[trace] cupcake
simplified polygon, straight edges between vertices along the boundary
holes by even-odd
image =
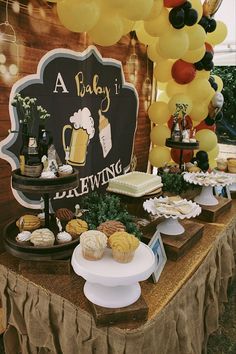
[[[66,226],[66,231],[71,235],[73,239],[79,237],[79,235],[88,230],[88,225],[85,220],[79,219],[73,219],[69,221]]]
[[[57,243],[60,244],[68,243],[68,242],[72,241],[72,237],[68,232],[64,231],[60,232],[59,232],[56,237]]]
[[[61,177],[69,175],[73,173],[73,169],[71,165],[66,164],[62,164],[64,165],[59,166],[58,171],[59,176]]]
[[[80,237],[80,243],[82,251],[83,257],[88,260],[97,260],[101,259],[104,253],[104,251],[107,245],[107,238],[105,234],[99,231],[95,230],[88,230],[90,231],[83,232]]]
[[[100,224],[97,228],[97,230],[102,232],[109,238],[114,233],[118,231],[125,231],[126,229],[123,223],[119,221],[113,220],[109,220]],[[109,245],[109,239],[108,241],[108,247]]]
[[[74,214],[70,209],[64,208],[59,208],[61,209],[57,209],[55,213],[56,218],[58,218],[61,223],[62,227],[65,228],[66,224],[71,220],[74,218]]]
[[[135,251],[138,247],[139,245],[139,241],[135,236],[130,234],[126,232],[116,232],[112,235],[111,235],[109,239],[109,243],[112,249],[112,254],[114,259],[118,262],[122,263],[126,263],[130,262],[133,258]]]
[[[40,226],[43,227],[44,227],[45,223],[45,213],[43,212],[39,213],[37,216],[40,220]]]
[[[31,232],[29,231],[23,231],[19,233],[16,237],[16,241],[19,243],[21,243],[29,241],[31,236]]]
[[[16,225],[19,229],[21,231],[31,231],[35,230],[39,228],[41,224],[40,220],[37,216],[33,215],[29,215],[27,214],[23,216],[22,216],[16,221]]]
[[[52,179],[57,177],[56,176],[54,172],[50,171],[43,171],[41,174],[40,178],[48,179]]]
[[[30,242],[34,244],[34,246],[39,247],[45,247],[54,245],[55,237],[53,233],[53,232],[46,228],[42,228],[32,232],[30,239]]]

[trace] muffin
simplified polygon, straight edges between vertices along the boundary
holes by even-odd
[[[124,231],[126,230],[125,226],[122,222],[114,220],[109,220],[100,224],[97,228],[97,230],[103,232],[108,238],[108,247],[110,247],[109,244],[109,237],[114,233],[118,231]]]
[[[23,231],[19,233],[16,237],[16,241],[19,243],[21,243],[29,241],[31,236],[31,232],[29,231]]]
[[[27,215],[22,216],[16,221],[16,225],[19,229],[21,231],[32,231],[38,229],[41,225],[40,219],[36,216],[35,215],[31,215],[25,214]]]
[[[40,178],[48,179],[52,179],[57,177],[56,176],[54,172],[50,171],[43,171],[41,174]]]
[[[68,232],[64,231],[60,232],[59,232],[56,237],[57,243],[60,244],[68,243],[68,242],[72,241],[72,237]]]
[[[79,219],[73,219],[69,221],[66,226],[66,231],[71,235],[73,239],[79,237],[79,235],[88,230],[88,225],[85,220]]]
[[[90,231],[83,232],[80,237],[80,243],[82,250],[83,257],[88,260],[97,260],[101,259],[104,253],[104,251],[107,245],[107,238],[105,234],[99,231],[95,230],[88,230]]]
[[[53,232],[46,228],[42,228],[32,232],[30,239],[30,242],[34,244],[34,246],[39,247],[46,247],[54,245],[55,237],[53,233]]]
[[[69,175],[73,173],[73,169],[71,165],[65,164],[60,166],[59,165],[58,172],[59,176],[61,177]]]
[[[114,234],[110,236],[109,241],[109,243],[112,249],[112,254],[115,261],[122,263],[127,263],[131,261],[133,259],[135,251],[138,247],[139,245],[139,240],[133,235],[126,232],[115,232]]]
[[[64,229],[67,223],[74,218],[74,214],[70,209],[64,208],[59,208],[61,209],[57,209],[55,213],[56,218],[58,218],[61,223],[61,224],[63,228]]]

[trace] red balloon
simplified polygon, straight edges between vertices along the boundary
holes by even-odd
[[[196,74],[196,69],[194,65],[194,64],[186,62],[180,59],[173,64],[171,72],[172,74],[173,79],[179,84],[187,84],[191,82],[194,78]]]
[[[164,0],[164,6],[170,8],[179,6],[185,3],[188,0]]]
[[[194,127],[196,128],[193,129],[196,129],[196,132],[203,129],[207,129],[213,131],[214,133],[216,129],[216,125],[214,124],[210,126],[206,124],[204,120],[200,122],[201,123]]]
[[[186,120],[186,129],[192,129],[193,126],[191,117],[188,115],[187,114],[185,118]],[[167,123],[168,126],[171,131],[173,124],[173,116],[171,116]]]
[[[190,162],[193,157],[193,151],[191,150],[182,150],[182,162],[186,162],[184,163]],[[180,161],[180,155],[181,151],[180,149],[176,149],[172,148],[171,151],[171,156],[174,162],[179,163]]]
[[[205,43],[205,45],[206,51],[211,52],[213,54],[214,54],[214,50],[211,44],[207,43]]]

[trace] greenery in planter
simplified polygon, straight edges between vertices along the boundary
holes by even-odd
[[[121,222],[126,226],[126,231],[134,235],[139,238],[143,235],[142,234],[134,222],[134,216],[130,215],[124,206],[121,202],[119,197],[115,195],[106,193],[104,194],[100,194],[97,192],[93,192],[81,198],[80,203],[81,208],[90,211],[83,213],[83,218],[88,224],[91,229],[95,229],[103,222],[107,220],[116,220]]]
[[[161,174],[163,186],[162,188],[163,192],[169,192],[177,195],[182,193],[186,191],[191,188],[194,188],[193,185],[185,181],[182,174],[162,172],[164,173]]]
[[[224,85],[223,88],[222,93],[224,97],[224,104],[222,109],[223,115],[223,119],[216,123],[216,131],[218,138],[219,143],[225,143],[236,144],[236,99],[235,101],[236,93],[236,66],[219,66],[215,67],[212,73],[219,76],[222,80]]]

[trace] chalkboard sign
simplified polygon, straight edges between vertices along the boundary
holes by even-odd
[[[79,172],[79,184],[77,188],[72,190],[58,193],[52,197],[53,207],[72,206],[78,202],[77,198],[91,191],[106,188],[110,179],[129,170],[132,157],[134,138],[137,123],[138,101],[138,95],[133,85],[125,81],[122,65],[119,61],[109,58],[103,58],[95,46],[91,46],[81,53],[64,49],[58,49],[48,52],[39,63],[36,74],[29,75],[16,82],[11,91],[9,106],[12,133],[1,143],[0,156],[11,164],[13,170],[19,167],[19,152],[21,141],[19,118],[16,109],[10,104],[16,93],[20,93],[22,97],[28,97],[37,98],[37,103],[47,110],[51,117],[47,120],[46,127],[52,134],[57,153],[64,164],[66,160]],[[38,197],[26,194],[13,190],[14,195],[19,203],[27,207],[38,208],[40,202]]]

